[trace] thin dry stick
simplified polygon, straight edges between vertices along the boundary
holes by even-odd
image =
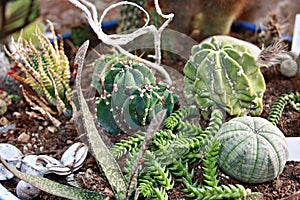
[[[158,3],[158,0],[155,0],[155,7],[158,14],[163,18],[167,19],[158,30],[154,25],[149,25],[150,17],[146,10],[140,6],[132,2],[123,1],[113,4],[104,10],[99,21],[96,8],[93,4],[85,0],[68,0],[72,3],[79,8],[84,12],[89,23],[100,40],[102,40],[106,44],[111,45],[115,47],[124,55],[137,60],[142,63],[146,64],[160,72],[163,76],[166,82],[170,84],[172,83],[170,76],[167,72],[163,67],[159,65],[161,62],[161,35],[163,30],[164,30],[174,17],[173,13],[166,15],[163,14]],[[128,34],[116,34],[108,35],[103,32],[101,25],[107,13],[112,9],[122,5],[131,5],[136,7],[142,11],[146,14],[146,22],[144,26],[133,32]],[[153,34],[154,38],[155,55],[151,57],[155,59],[156,63],[152,63],[146,60],[136,56],[125,50],[119,45],[124,45],[138,37],[148,33]]]

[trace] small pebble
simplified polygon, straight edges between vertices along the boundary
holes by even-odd
[[[23,147],[23,152],[22,150],[23,154],[27,154],[29,151],[28,147],[26,145],[24,146]]]
[[[73,144],[73,141],[71,140],[67,140],[66,144],[67,142],[67,145],[69,145]]]
[[[22,117],[20,113],[19,112],[15,112],[11,115],[13,115],[13,117],[17,118],[21,118]]]
[[[0,124],[1,126],[5,126],[9,124],[10,123],[6,117],[2,116],[0,119]]]
[[[283,75],[287,77],[292,77],[296,75],[298,70],[298,66],[296,62],[297,61],[295,61],[291,59],[287,59],[283,61],[280,66],[280,71],[282,74]]]
[[[38,196],[40,192],[41,191],[37,188],[36,188],[29,184],[21,180],[18,184],[16,190],[17,196],[22,199],[32,199]]]
[[[18,141],[24,143],[28,143],[30,139],[30,135],[26,134],[28,133],[22,132],[24,133],[21,133],[17,139]]]
[[[40,152],[43,152],[44,151],[44,147],[42,145],[39,149]]]
[[[36,138],[31,138],[31,142],[34,143],[36,142]]]
[[[48,131],[51,133],[55,133],[57,129],[53,126],[49,126],[48,128],[47,126]]]
[[[48,126],[49,122],[48,124],[48,121],[44,121],[43,124],[43,126]]]
[[[25,146],[27,146],[28,150],[33,150],[32,144],[30,143],[29,143]]]

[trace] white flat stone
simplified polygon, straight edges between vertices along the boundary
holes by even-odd
[[[288,161],[300,161],[300,137],[286,137],[287,142],[288,146],[289,156]]]

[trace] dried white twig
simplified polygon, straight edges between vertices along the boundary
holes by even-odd
[[[89,23],[100,40],[102,40],[106,44],[111,45],[115,47],[123,54],[140,62],[144,63],[160,72],[164,77],[166,82],[170,84],[172,82],[170,77],[166,70],[162,66],[158,65],[161,63],[161,35],[163,31],[174,17],[173,12],[167,15],[163,14],[158,3],[158,0],[155,0],[155,7],[158,14],[163,18],[167,19],[158,30],[154,25],[149,25],[150,17],[148,13],[145,9],[138,5],[132,2],[124,1],[119,2],[110,6],[104,10],[99,21],[96,8],[93,4],[86,0],[68,0],[73,4],[79,8],[84,12]],[[103,32],[101,25],[106,14],[112,9],[122,5],[131,5],[136,7],[146,14],[146,22],[144,26],[133,32],[128,34],[116,34],[108,35]],[[156,64],[135,56],[121,47],[120,45],[124,45],[128,43],[138,37],[147,33],[151,33],[154,37],[155,55],[151,56],[156,60]]]

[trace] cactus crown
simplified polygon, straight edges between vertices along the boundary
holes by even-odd
[[[170,91],[167,84],[163,83],[156,84],[156,80],[151,70],[144,65],[121,55],[116,57],[112,56],[104,56],[95,62],[95,70],[93,83],[100,96],[97,100],[97,117],[101,125],[109,132],[113,134],[117,134],[121,132],[128,132],[136,130],[149,124],[150,122],[157,113],[163,109],[167,109],[169,115],[173,110],[174,106],[177,101],[177,96]]]
[[[195,102],[199,105],[201,109],[206,110],[212,106],[217,105],[231,115],[245,115],[243,114],[259,115],[262,111],[262,98],[266,87],[263,76],[260,71],[260,67],[256,65],[254,57],[250,54],[250,50],[246,49],[243,45],[237,44],[230,40],[224,40],[221,44],[214,38],[212,38],[211,42],[206,42],[200,45],[197,45],[192,48],[192,55],[184,68],[185,80],[185,96],[189,104]]]

